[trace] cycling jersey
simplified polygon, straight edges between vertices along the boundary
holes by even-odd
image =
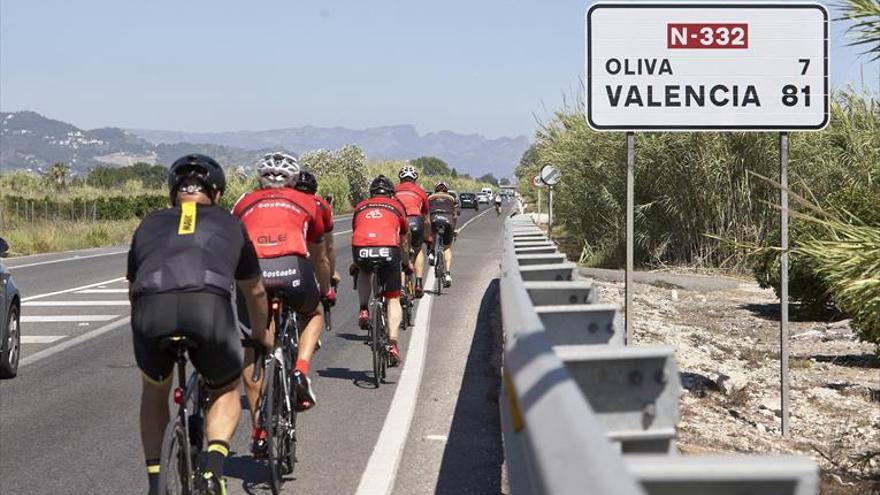
[[[447,193],[440,192],[436,192],[428,197],[429,206],[431,215],[438,214],[454,215],[456,211],[457,201],[453,196]]]
[[[315,194],[315,199],[318,204],[319,215],[322,220],[324,229],[323,230],[325,234],[332,231],[334,227],[334,222],[332,208],[328,201],[323,197],[321,195]]]
[[[303,192],[288,188],[268,188],[255,190],[242,196],[233,209],[233,214],[242,220],[254,244],[259,258],[272,258],[291,255],[308,256],[307,242],[319,242],[324,232],[324,227],[315,198]]]
[[[385,197],[373,197],[360,202],[355,208],[352,219],[352,246],[398,246],[400,242],[400,234],[405,234],[408,230],[404,207],[397,199]]]
[[[135,299],[141,295],[180,292],[209,292],[229,298],[235,280],[259,278],[260,273],[255,250],[241,222],[224,210],[218,207],[187,202],[179,206],[156,211],[149,214],[144,218],[134,234],[128,256],[126,277],[129,281]]]
[[[395,188],[395,196],[405,207],[405,212],[407,216],[423,216],[428,214],[428,197],[424,190],[414,182],[405,181],[398,184]]]

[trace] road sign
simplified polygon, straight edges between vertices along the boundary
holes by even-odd
[[[536,187],[542,187],[544,186],[544,182],[542,180],[540,175],[538,175],[533,178],[533,185]]]
[[[542,169],[539,176],[541,181],[545,184],[551,187],[557,185],[560,180],[562,175],[560,171],[554,167],[550,165],[545,165]]]
[[[814,3],[737,3],[726,1],[703,3],[596,3],[586,13],[586,87],[587,116],[590,126],[597,130],[816,130],[826,127],[829,116],[829,43],[828,11],[822,5]]]

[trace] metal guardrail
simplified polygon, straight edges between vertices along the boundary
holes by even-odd
[[[678,456],[675,442],[681,389],[674,348],[667,346],[624,346],[622,318],[616,306],[599,303],[591,280],[579,278],[576,269],[526,214],[506,219],[500,286],[502,322],[505,336],[504,382],[499,395],[509,485],[512,494],[673,495],[816,495],[818,488],[818,468],[810,458],[789,456],[688,457]]]

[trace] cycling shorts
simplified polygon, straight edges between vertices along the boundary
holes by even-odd
[[[450,215],[442,214],[436,214],[431,216],[431,224],[433,233],[436,235],[442,228],[444,231],[442,239],[445,246],[451,246],[454,240],[454,221],[452,220]]]
[[[311,314],[317,307],[320,300],[320,288],[311,261],[301,256],[282,256],[284,257],[259,259],[263,284],[270,300],[277,297],[282,299],[286,305],[301,314]],[[251,329],[245,298],[237,291],[236,304],[240,329],[249,336]]]
[[[410,235],[411,245],[414,249],[423,243],[425,239],[424,224],[424,218],[421,216],[408,216],[407,219]]]
[[[238,379],[242,370],[242,349],[239,334],[236,330],[232,308],[228,297],[206,292],[170,292],[138,296],[133,300],[131,321],[135,358],[139,368],[149,380],[159,383],[169,380],[173,372],[175,357],[169,350],[160,348],[161,339],[174,335],[184,336],[197,346],[188,352],[191,362],[211,388],[222,388]]]
[[[353,260],[355,264],[361,271],[358,281],[360,285],[364,273],[375,272],[378,277],[378,286],[382,295],[389,298],[399,297],[401,290],[401,260],[399,247],[360,247],[352,246]]]

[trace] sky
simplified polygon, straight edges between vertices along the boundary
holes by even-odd
[[[590,2],[565,0],[432,0],[262,0],[253,2],[224,0],[88,0],[0,0],[0,108],[4,111],[31,110],[87,129],[106,126],[191,131],[260,130],[308,125],[362,128],[411,123],[421,132],[448,130],[491,137],[533,135],[538,123],[578,96],[584,67],[584,13]],[[860,49],[846,46],[845,24],[832,23],[832,86],[861,88],[863,70],[866,89],[880,95],[880,63],[857,57]]]

